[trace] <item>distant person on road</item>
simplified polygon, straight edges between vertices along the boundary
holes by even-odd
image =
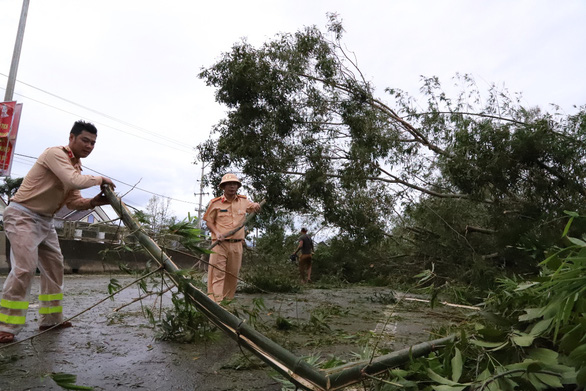
[[[211,200],[203,217],[212,236],[212,240],[220,242],[211,250],[215,252],[210,255],[208,271],[208,296],[218,303],[225,299],[233,299],[236,291],[238,275],[241,267],[243,246],[245,235],[243,228],[231,235],[227,236],[230,231],[242,225],[246,217],[246,213],[255,212],[260,209],[260,204],[248,200],[246,196],[236,194],[242,183],[235,174],[225,174],[218,186],[223,190],[223,195]]]
[[[24,179],[19,189],[11,199],[5,210],[3,219],[6,235],[11,244],[11,262],[12,268],[4,283],[0,307],[0,343],[10,343],[25,325],[32,280],[37,267],[40,271],[39,320],[39,330],[46,330],[55,326],[59,328],[72,327],[71,322],[63,322],[62,305],[63,294],[64,262],[55,228],[53,224],[53,215],[64,205],[73,210],[85,210],[107,204],[107,198],[101,193],[92,198],[83,198],[79,190],[95,186],[105,186],[116,187],[110,179],[102,176],[82,175],[81,163],[80,159],[88,156],[94,148],[97,136],[97,129],[93,124],[82,121],[76,121],[71,129],[68,145],[48,148],[43,152]]]
[[[303,227],[301,230],[301,235],[298,240],[298,245],[293,255],[297,255],[300,250],[301,252],[298,263],[301,281],[302,284],[311,282],[312,257],[314,253],[314,246],[313,241],[309,235],[307,229]]]

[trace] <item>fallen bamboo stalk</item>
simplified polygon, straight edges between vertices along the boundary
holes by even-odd
[[[444,338],[415,345],[409,348],[383,356],[366,363],[362,362],[349,364],[336,368],[336,372],[326,375],[249,326],[242,320],[227,311],[194,286],[183,276],[177,272],[181,271],[150,237],[143,231],[141,227],[134,219],[124,204],[108,186],[103,191],[110,204],[139,242],[152,257],[157,262],[167,271],[169,276],[186,298],[213,323],[230,337],[246,348],[278,372],[289,379],[297,386],[307,390],[315,391],[338,390],[347,386],[361,381],[365,375],[375,375],[409,361],[413,357],[417,357],[428,354],[444,344],[451,341],[456,337],[450,336]]]
[[[391,368],[401,365],[407,362],[412,358],[422,357],[441,347],[455,339],[454,334],[446,337],[417,344],[395,352],[376,358],[369,363],[369,360],[349,363],[332,369],[332,371],[338,371],[327,376],[330,387],[328,390],[338,390],[348,386],[357,382],[367,375],[373,376],[384,372]]]
[[[217,326],[238,342],[244,346],[280,373],[304,388],[310,390],[326,390],[325,378],[312,367],[301,359],[286,350],[249,326],[243,321],[224,309],[199,290],[178,273],[180,270],[149,236],[145,234],[141,227],[133,218],[125,205],[114,193],[110,188],[105,188],[103,192],[111,205],[127,227],[151,256],[157,262],[168,272],[171,279],[191,302]]]

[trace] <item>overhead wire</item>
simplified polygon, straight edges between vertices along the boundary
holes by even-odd
[[[123,130],[101,122],[92,120],[96,124],[101,125],[128,135],[142,139],[159,145],[163,145],[171,149],[177,150],[177,151],[191,154],[193,151],[188,151],[184,149],[180,149],[169,145],[163,144],[158,141],[146,138]],[[87,119],[87,117],[79,114],[68,111],[38,100],[24,95],[20,93],[15,92],[14,94],[32,101],[49,107],[60,111],[69,114],[82,118]],[[6,89],[1,87],[0,87],[0,89]]]
[[[185,147],[185,142],[174,139],[160,134],[160,132],[154,132],[139,126],[130,123],[115,117],[67,99],[22,81],[17,80],[18,83],[29,87],[61,100],[68,103],[117,122],[127,126],[155,136],[160,139],[163,139],[180,147]],[[23,95],[16,92],[15,94],[48,106],[65,112],[69,114],[75,114],[45,103]],[[112,128],[139,138],[144,138],[132,133],[126,132],[117,128]],[[7,77],[8,76],[0,72],[0,75]],[[151,140],[145,139],[151,141]]]
[[[130,123],[107,114],[77,103],[65,98],[22,81],[16,80],[19,84],[25,85],[29,87],[61,100],[78,107],[91,112],[112,120],[120,123],[127,126],[147,133],[166,140],[177,145],[181,147],[185,147],[185,143],[160,134],[159,132],[154,132],[139,126]],[[0,72],[0,75],[7,77],[8,76]]]
[[[197,205],[198,203],[194,202],[176,199],[168,196],[157,193],[144,189],[137,187],[134,185],[125,182],[107,175],[93,169],[89,167],[84,165],[83,168],[87,170],[95,173],[102,176],[108,177],[117,183],[121,183],[134,189],[167,199],[178,202]],[[32,156],[21,154],[16,153],[13,155],[30,159],[38,159]]]
[[[141,131],[154,136],[165,141],[179,146],[185,148],[193,148],[191,147],[186,147],[184,143],[148,130],[86,106],[80,104],[24,82],[17,80],[18,84],[22,84],[46,94],[83,109]],[[96,173],[100,175],[109,177],[117,182],[125,185],[137,190],[173,201],[190,204],[198,205],[198,203],[189,201],[181,200],[158,193],[147,190],[101,173],[86,166],[83,167],[88,170]],[[65,113],[81,117],[85,117],[80,115],[52,105],[24,95],[20,93],[14,93],[16,95]],[[129,135],[138,138],[161,145],[160,139],[157,141],[134,134],[101,122],[93,121],[97,124],[102,125]],[[185,153],[193,153],[192,149],[188,151],[184,149],[177,148],[166,144],[161,144],[167,147]],[[31,156],[15,153],[15,156],[18,156],[36,160],[36,158]],[[23,160],[18,160],[19,163],[32,166],[32,164]],[[0,76],[8,77],[8,76],[0,72]],[[0,87],[0,89],[5,90],[5,88]]]

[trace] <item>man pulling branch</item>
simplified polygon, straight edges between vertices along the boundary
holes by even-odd
[[[61,328],[71,327],[71,322],[63,322],[62,306],[63,292],[64,262],[55,228],[53,224],[53,215],[64,205],[73,210],[85,210],[107,204],[107,199],[100,193],[92,198],[83,198],[79,190],[96,186],[106,186],[115,187],[112,181],[106,177],[81,174],[81,158],[85,158],[93,151],[97,136],[97,129],[93,124],[82,121],[76,121],[70,132],[68,145],[48,148],[43,152],[24,179],[20,188],[11,200],[4,213],[4,225],[6,234],[11,244],[11,261],[12,269],[4,283],[0,307],[0,343],[10,343],[25,325],[27,310],[29,306],[29,293],[36,268],[40,269],[39,322],[41,331],[57,326]]]
[[[246,213],[256,212],[260,210],[260,204],[248,200],[246,196],[237,194],[238,190],[241,186],[241,182],[235,174],[225,174],[218,186],[223,190],[223,195],[211,200],[203,217],[212,236],[212,240],[220,242],[214,248],[209,260],[208,277],[208,296],[216,302],[220,302],[225,299],[233,299],[236,291],[237,279],[241,266],[242,261],[243,243],[245,239],[244,229],[239,230],[227,237],[227,234],[242,224],[246,217]]]

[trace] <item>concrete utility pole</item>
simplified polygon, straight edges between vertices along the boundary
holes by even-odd
[[[23,4],[14,50],[8,80],[4,101],[7,102],[13,100],[14,89],[21,51],[24,35],[24,33],[30,0],[23,0]]]
[[[207,165],[202,161],[201,173],[200,184],[200,192],[195,194],[195,195],[199,195],[198,219],[198,229],[202,229],[202,222],[201,220],[203,208],[202,207],[202,199],[204,187],[203,182],[204,170]]]

